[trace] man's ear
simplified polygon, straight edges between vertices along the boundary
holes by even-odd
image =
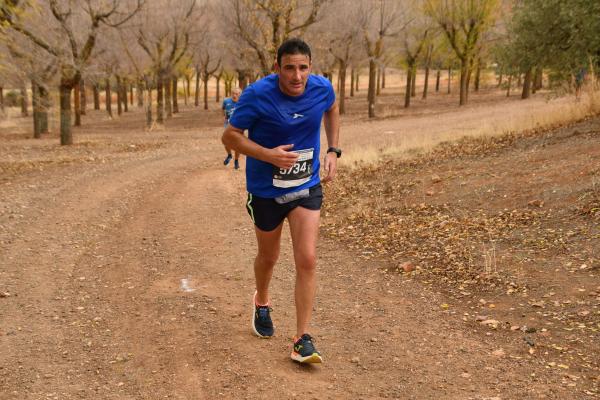
[[[277,62],[276,60],[273,65],[273,68],[275,72],[279,73],[280,71],[280,67]]]

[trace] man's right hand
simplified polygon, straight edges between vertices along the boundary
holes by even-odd
[[[294,147],[293,143],[276,147],[270,150],[270,163],[280,168],[288,169],[292,167],[296,162],[299,156],[298,153],[293,152],[289,151]]]

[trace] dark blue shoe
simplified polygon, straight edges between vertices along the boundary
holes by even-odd
[[[224,165],[228,165],[232,158],[232,155],[230,154],[228,154],[223,163]]]
[[[237,169],[235,170],[239,169],[239,160],[235,159],[237,160],[234,160],[234,169]]]
[[[254,332],[258,337],[265,338],[270,338],[274,333],[274,327],[269,313],[273,310],[268,306],[260,306],[256,305],[256,291],[253,298],[253,310],[252,327]]]
[[[291,354],[291,359],[297,362],[302,363],[322,363],[322,358],[321,354],[317,351],[313,343],[313,339],[309,334],[305,333],[300,338],[294,337],[294,341],[293,350]]]

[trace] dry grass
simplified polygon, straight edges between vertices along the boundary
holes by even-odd
[[[540,96],[524,101],[514,99],[500,99],[492,104],[477,104],[476,100],[466,107],[438,114],[424,112],[419,115],[410,115],[373,123],[364,121],[348,126],[343,124],[341,145],[345,150],[344,156],[340,161],[342,166],[353,168],[361,165],[375,163],[387,158],[406,158],[417,152],[428,151],[441,142],[454,141],[463,137],[487,137],[498,136],[511,132],[519,132],[537,128],[548,128],[566,124],[600,113],[600,92],[584,95],[580,101],[575,101],[573,96],[551,99]]]

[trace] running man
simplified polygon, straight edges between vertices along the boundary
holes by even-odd
[[[226,128],[235,109],[240,96],[241,92],[239,88],[234,88],[232,91],[232,98],[226,98],[223,100],[222,107],[224,114],[225,119],[224,124]],[[223,163],[224,165],[228,165],[232,158],[231,149],[225,145],[225,148],[227,155]],[[239,152],[235,150],[234,167],[235,169],[239,169]]]
[[[319,174],[320,164],[320,128],[323,116],[328,147],[323,160],[324,182],[331,181],[336,175],[337,159],[342,153],[337,147],[339,135],[339,112],[332,85],[327,79],[311,74],[311,51],[306,43],[298,39],[289,39],[278,48],[275,73],[260,80],[245,89],[222,139],[226,146],[247,155],[246,180],[248,193],[247,210],[255,225],[258,250],[254,263],[256,290],[253,299],[252,329],[257,336],[267,338],[274,334],[274,327],[270,316],[271,306],[269,287],[274,267],[279,256],[283,221],[287,218],[290,228],[296,272],[295,289],[296,329],[291,357],[295,361],[303,363],[321,363],[322,357],[315,347],[309,329],[316,289],[316,245],[318,237],[322,191]],[[242,135],[245,129],[249,129],[249,138]]]

